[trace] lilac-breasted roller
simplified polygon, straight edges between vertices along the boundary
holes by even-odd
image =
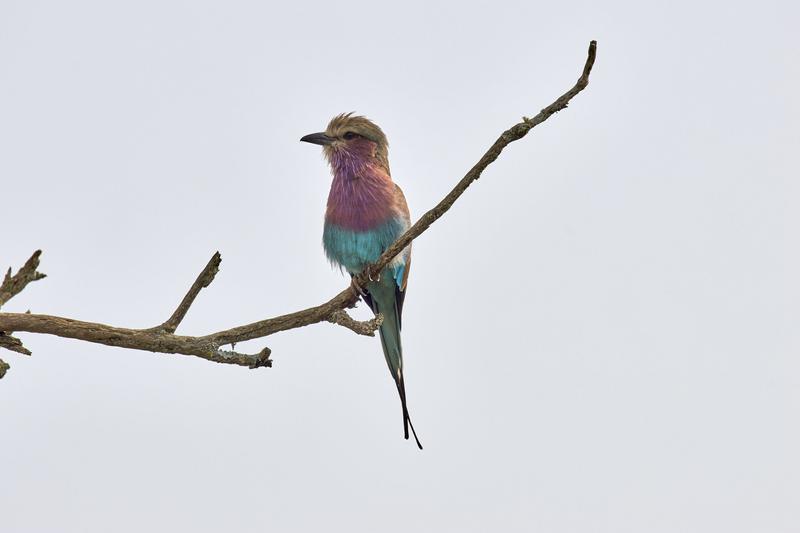
[[[349,113],[334,117],[323,132],[306,135],[301,141],[322,145],[325,156],[332,170],[333,178],[327,202],[323,235],[323,246],[328,259],[354,276],[379,257],[410,225],[409,209],[402,191],[391,179],[388,161],[388,141],[382,130],[369,119]],[[420,449],[421,445],[412,425],[407,407],[404,381],[402,348],[400,334],[402,309],[410,269],[411,249],[410,244],[375,279],[368,282],[364,288],[356,287],[374,313],[381,313],[384,319],[379,331],[385,358],[401,399],[405,438],[409,439],[409,426]]]

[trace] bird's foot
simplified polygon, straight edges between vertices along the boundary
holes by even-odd
[[[367,271],[368,279],[371,281],[376,282],[380,282],[380,273],[379,273],[373,277],[372,267],[367,267]]]

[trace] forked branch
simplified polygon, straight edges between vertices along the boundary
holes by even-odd
[[[362,335],[373,335],[384,319],[379,315],[368,321],[356,321],[345,312],[357,302],[357,294],[349,287],[321,305],[202,336],[182,336],[174,333],[200,292],[212,282],[219,269],[221,258],[218,251],[212,257],[169,319],[157,326],[147,329],[129,329],[47,315],[0,312],[0,342],[0,347],[23,353],[29,353],[18,339],[11,337],[11,332],[43,333],[113,346],[154,352],[190,355],[216,362],[234,364],[252,368],[271,366],[270,349],[265,348],[256,354],[246,354],[224,349],[222,347],[325,321],[340,325]],[[532,118],[527,117],[501,134],[491,147],[446,196],[433,208],[427,212],[371,265],[356,277],[356,282],[362,286],[367,283],[371,274],[379,272],[398,254],[442,216],[509,144],[522,138],[533,128],[567,106],[570,101],[587,86],[596,55],[596,41],[591,41],[583,71],[575,85]],[[36,271],[41,251],[37,251],[13,277],[9,271],[0,287],[0,306],[24,289],[29,282],[44,278]],[[0,359],[0,379],[9,366]]]

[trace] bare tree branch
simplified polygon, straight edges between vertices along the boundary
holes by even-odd
[[[12,276],[12,269],[10,266],[0,287],[0,308],[13,297],[19,293],[31,282],[45,278],[46,275],[37,271],[39,264],[39,259],[41,254],[41,250],[36,250],[24,265]]]
[[[12,276],[12,268],[9,267],[0,286],[0,307],[13,297],[21,292],[29,283],[45,278],[46,275],[37,271],[40,260],[41,250],[36,250],[21,268]],[[11,331],[2,331],[0,328],[0,348],[4,348],[19,353],[26,355],[31,355],[31,352],[24,347],[20,339],[11,336]],[[6,362],[0,359],[0,380],[10,367]]]
[[[469,172],[464,176],[450,193],[432,209],[427,212],[406,232],[392,244],[368,270],[359,275],[358,283],[366,283],[370,274],[379,272],[414,239],[422,233],[448,210],[470,185],[480,177],[485,168],[497,159],[505,147],[511,143],[522,138],[537,125],[547,120],[550,116],[567,107],[569,101],[587,86],[596,55],[596,41],[592,40],[589,46],[587,58],[581,75],[575,85],[551,104],[540,111],[537,115],[532,118],[523,117],[522,121],[504,132]]]
[[[0,347],[19,353],[26,355],[31,355],[31,352],[23,346],[21,340],[8,334],[9,333],[0,332]]]
[[[374,336],[375,332],[382,325],[384,318],[380,312],[372,319],[365,321],[358,321],[354,319],[344,310],[336,310],[327,319],[327,321],[347,328],[358,334],[368,336]]]
[[[345,327],[359,334],[373,336],[383,320],[381,314],[363,323],[355,320],[344,311],[355,304],[358,298],[354,290],[349,287],[321,305],[202,336],[181,336],[174,333],[201,290],[209,285],[218,271],[221,259],[218,251],[211,259],[170,318],[159,326],[148,329],[129,329],[47,315],[10,313],[0,313],[0,331],[42,333],[119,347],[163,353],[173,353],[196,356],[211,361],[255,368],[272,365],[269,347],[253,355],[223,350],[223,346],[265,337],[278,332],[326,321]],[[596,41],[591,41],[582,74],[574,86],[532,118],[523,117],[522,121],[504,132],[443,200],[427,212],[371,265],[354,279],[362,286],[385,266],[447,211],[464,192],[501,153],[511,143],[524,137],[530,130],[567,106],[570,100],[587,86],[596,55]],[[0,306],[18,293],[29,283],[44,276],[36,271],[40,252],[38,250],[13,278],[8,273],[0,289]],[[27,351],[18,339],[5,335],[0,338],[0,347]],[[9,366],[0,360],[0,379]]]
[[[216,251],[206,266],[195,281],[171,317],[164,323],[152,329],[155,332],[174,333],[178,326],[182,321],[193,302],[202,289],[208,287],[214,279],[219,270],[221,259],[220,251]]]

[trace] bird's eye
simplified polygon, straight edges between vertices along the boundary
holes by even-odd
[[[350,140],[360,136],[359,135],[353,132],[347,131],[343,136],[344,139],[349,140]]]

